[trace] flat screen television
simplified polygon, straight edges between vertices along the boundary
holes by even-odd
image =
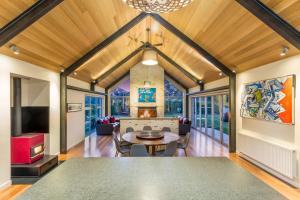
[[[22,107],[22,133],[49,133],[49,107]],[[12,108],[12,123],[13,121],[13,109],[15,108]]]

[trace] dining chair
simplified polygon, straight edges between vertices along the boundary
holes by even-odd
[[[166,149],[164,151],[160,151],[156,152],[156,156],[161,157],[171,157],[175,155],[177,148],[177,141],[173,141],[171,142],[166,145]]]
[[[187,154],[186,150],[188,146],[191,134],[192,133],[188,132],[182,141],[178,141],[177,144],[177,148],[182,149],[184,150],[185,154],[186,157],[187,155]]]
[[[113,137],[115,137],[119,142],[120,146],[124,146],[129,145],[131,146],[133,144],[126,141],[122,140],[121,140],[121,134],[119,134],[120,136],[118,136],[118,134],[117,133],[113,132]]]
[[[152,127],[150,126],[144,126],[143,129],[145,131],[151,131],[152,129]]]
[[[130,153],[131,145],[122,145],[122,144],[116,136],[113,137],[116,148],[115,158],[116,157],[120,154],[119,153],[122,155],[125,155]]]
[[[126,129],[126,133],[130,132],[134,132],[134,129],[131,127],[127,127]]]
[[[131,147],[130,152],[130,156],[135,157],[145,157],[149,156],[149,155],[147,151],[146,146],[143,144],[133,144]]]
[[[164,132],[171,132],[171,129],[168,127],[163,127],[162,130]]]

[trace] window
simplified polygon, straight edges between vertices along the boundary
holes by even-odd
[[[130,115],[130,79],[127,79],[119,84],[111,93],[111,115],[112,115],[119,118],[121,117],[125,117]]]
[[[94,132],[96,127],[96,120],[102,117],[102,99],[101,97],[86,95],[85,98],[85,135],[87,136]]]
[[[197,97],[192,97],[192,126],[199,130],[203,133],[225,145],[229,145],[229,97],[226,93],[222,95],[205,96]]]
[[[183,114],[183,92],[178,89],[172,82],[166,79],[165,79],[164,83],[165,93],[165,111],[164,113],[166,117],[171,117],[182,116]]]

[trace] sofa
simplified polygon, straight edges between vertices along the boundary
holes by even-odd
[[[191,127],[191,121],[186,118],[179,118],[179,135],[186,135],[189,131],[190,133]]]
[[[112,116],[110,117],[106,117],[103,119],[101,119],[97,120],[96,125],[96,131],[97,135],[112,135],[115,130],[116,132],[119,127],[119,121]]]

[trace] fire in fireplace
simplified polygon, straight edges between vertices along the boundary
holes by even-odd
[[[138,118],[150,118],[157,117],[157,108],[155,107],[138,107]]]

